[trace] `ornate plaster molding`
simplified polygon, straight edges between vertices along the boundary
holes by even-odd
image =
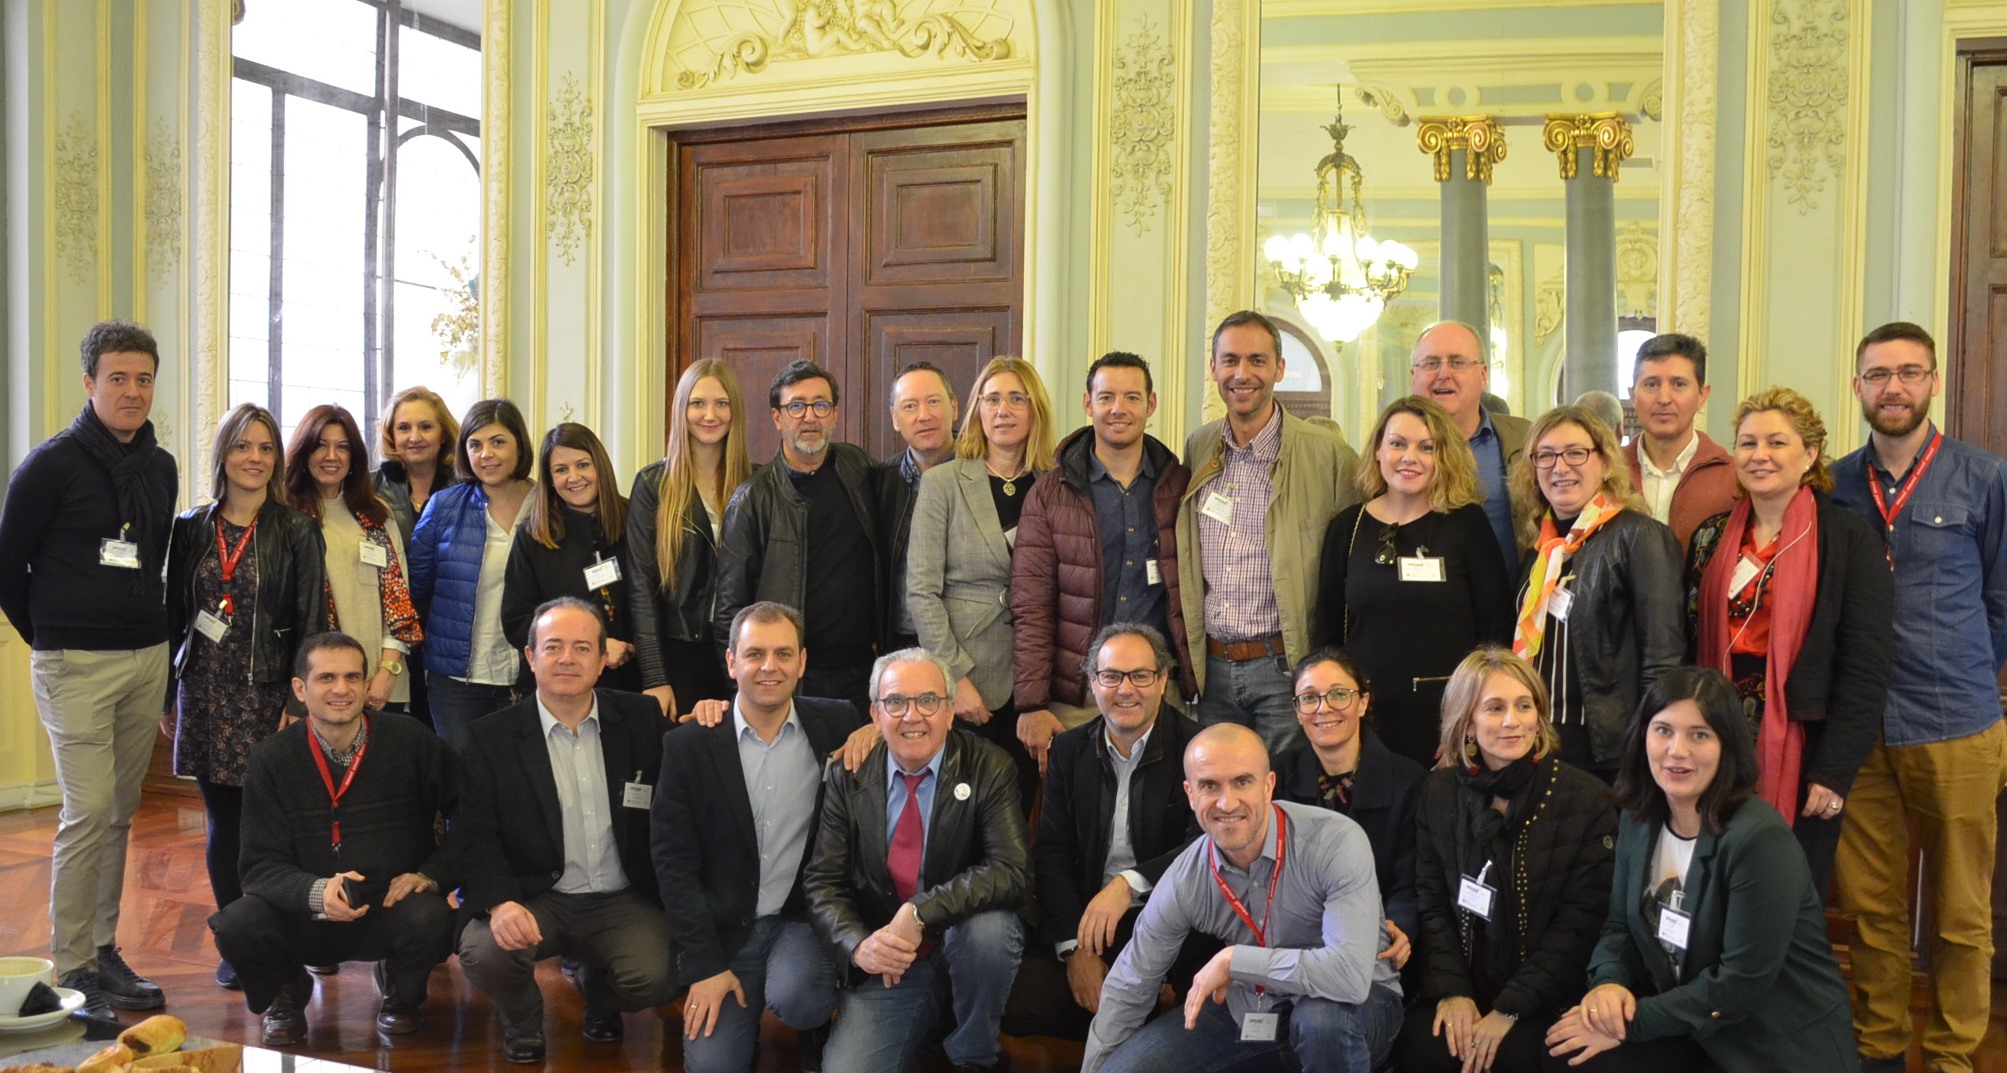
[[[100,207],[98,192],[99,154],[93,127],[81,113],[73,112],[56,137],[54,149],[55,163],[51,210],[54,217],[54,254],[63,261],[74,282],[83,283],[91,281],[99,255],[98,222]]]
[[[1248,304],[1253,292],[1253,275],[1247,260],[1253,240],[1254,147],[1246,144],[1246,132],[1259,129],[1248,114],[1259,92],[1255,80],[1257,36],[1250,37],[1250,23],[1258,32],[1259,7],[1255,0],[1215,0],[1212,6],[1208,172],[1206,243],[1206,323],[1208,327]],[[1218,416],[1222,408],[1215,391],[1204,394],[1204,416],[1209,420]]]
[[[1672,0],[1667,9],[1668,44],[1673,53],[1667,66],[1671,80],[1671,117],[1663,129],[1670,172],[1661,212],[1662,234],[1669,232],[1670,240],[1661,243],[1661,285],[1670,288],[1670,299],[1661,309],[1671,314],[1671,325],[1659,326],[1707,338],[1711,325],[1718,89],[1719,5],[1711,0]]]
[[[1139,238],[1171,194],[1171,150],[1175,134],[1175,94],[1177,66],[1169,44],[1147,16],[1142,16],[1113,59],[1112,97],[1110,104],[1112,150],[1111,181],[1112,200]]]
[[[1659,240],[1657,235],[1642,222],[1633,220],[1617,228],[1615,239],[1615,267],[1618,295],[1618,316],[1657,317],[1657,295],[1659,272]]]
[[[950,4],[941,0],[710,0],[687,5],[679,17],[689,25],[699,47],[684,54],[677,82],[679,89],[699,89],[745,74],[763,73],[772,62],[892,52],[913,60],[929,56],[978,62],[1006,59],[1012,55],[1010,18],[1002,15],[1001,34],[994,20],[1002,13],[969,3]]]
[[[1594,176],[1617,181],[1621,162],[1633,155],[1636,146],[1631,126],[1616,112],[1576,114],[1548,114],[1543,131],[1543,146],[1558,157],[1560,176],[1564,181],[1574,179],[1578,173],[1580,148],[1593,148],[1592,169]]]
[[[1767,167],[1772,179],[1782,181],[1801,216],[1813,212],[1829,178],[1844,168],[1848,116],[1850,31],[1847,0],[1778,0],[1771,14]]]
[[[1418,120],[1417,143],[1422,152],[1433,157],[1435,181],[1446,182],[1451,178],[1452,152],[1459,150],[1465,151],[1466,178],[1491,183],[1494,166],[1506,158],[1507,148],[1503,129],[1488,114],[1439,117],[1422,117]]]
[[[157,274],[169,272],[179,262],[182,250],[181,223],[182,210],[181,191],[182,157],[181,147],[165,120],[156,120],[150,130],[146,158],[146,175],[144,201],[145,232],[147,245],[146,257],[149,268]]]
[[[578,245],[590,234],[593,212],[593,144],[594,122],[592,102],[584,97],[573,74],[566,72],[561,89],[546,108],[545,188],[546,232],[566,266],[574,264]]]

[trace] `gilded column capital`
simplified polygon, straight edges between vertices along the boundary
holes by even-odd
[[[1543,146],[1557,155],[1562,180],[1574,179],[1578,170],[1578,149],[1594,148],[1592,167],[1595,176],[1617,181],[1621,162],[1634,154],[1635,144],[1632,129],[1619,112],[1576,114],[1548,114],[1543,131]]]
[[[1435,180],[1446,183],[1451,177],[1451,153],[1456,150],[1466,150],[1466,177],[1474,181],[1491,182],[1494,165],[1504,160],[1507,154],[1504,132],[1494,117],[1486,115],[1421,117],[1417,120],[1417,143],[1420,150],[1433,158]]]

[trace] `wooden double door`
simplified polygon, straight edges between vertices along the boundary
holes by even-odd
[[[933,111],[680,133],[673,146],[669,385],[691,361],[714,356],[734,366],[748,409],[749,447],[756,462],[769,459],[778,446],[767,400],[770,380],[787,363],[804,357],[826,367],[839,382],[841,419],[835,435],[884,458],[897,444],[888,413],[891,383],[906,364],[927,360],[947,372],[961,395],[991,356],[1022,353],[1025,119],[1021,104],[950,112]]]

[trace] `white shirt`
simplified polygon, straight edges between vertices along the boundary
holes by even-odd
[[[507,566],[514,530],[498,523],[490,512],[483,511],[486,535],[481,565],[478,577],[471,635],[471,650],[467,682],[475,684],[511,686],[517,681],[518,656],[501,629],[500,612]]]
[[[1655,465],[1645,444],[1640,441],[1638,448],[1642,488],[1640,490],[1653,518],[1665,524],[1670,524],[1670,510],[1677,487],[1696,455],[1700,437],[1697,429],[1691,431],[1688,443],[1676,458],[1672,467],[1663,471]]]
[[[538,693],[536,702],[559,801],[565,868],[554,889],[561,893],[600,893],[625,890],[629,882],[621,864],[612,825],[610,798],[595,695],[591,710],[575,732],[553,716]]]

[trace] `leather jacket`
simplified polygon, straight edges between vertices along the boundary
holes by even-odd
[[[726,511],[722,529],[712,635],[722,657],[733,617],[747,604],[768,599],[805,611],[810,501],[794,489],[786,461],[778,454],[734,494]],[[827,465],[832,465],[871,546],[872,592],[886,592],[878,547],[881,543],[871,473],[875,463],[861,448],[845,443],[830,444]],[[881,599],[875,641],[883,644],[888,615]]]
[[[254,684],[290,682],[296,648],[307,637],[328,628],[325,575],[325,544],[319,525],[307,515],[271,498],[259,510],[252,548],[256,566],[256,591],[250,608],[238,608],[231,629],[251,629],[253,641],[251,673]],[[167,599],[174,652],[173,667],[177,679],[191,653],[197,613],[208,608],[195,608],[195,577],[200,562],[216,554],[215,516],[221,504],[211,504],[184,511],[173,522],[167,565]]]
[[[678,549],[672,590],[664,591],[656,555],[661,487],[666,463],[660,460],[643,468],[635,478],[628,504],[625,546],[630,574],[627,587],[642,688],[653,688],[669,684],[660,641],[710,642],[717,586],[717,550],[706,510],[699,498],[693,495],[682,516],[683,538]]]

